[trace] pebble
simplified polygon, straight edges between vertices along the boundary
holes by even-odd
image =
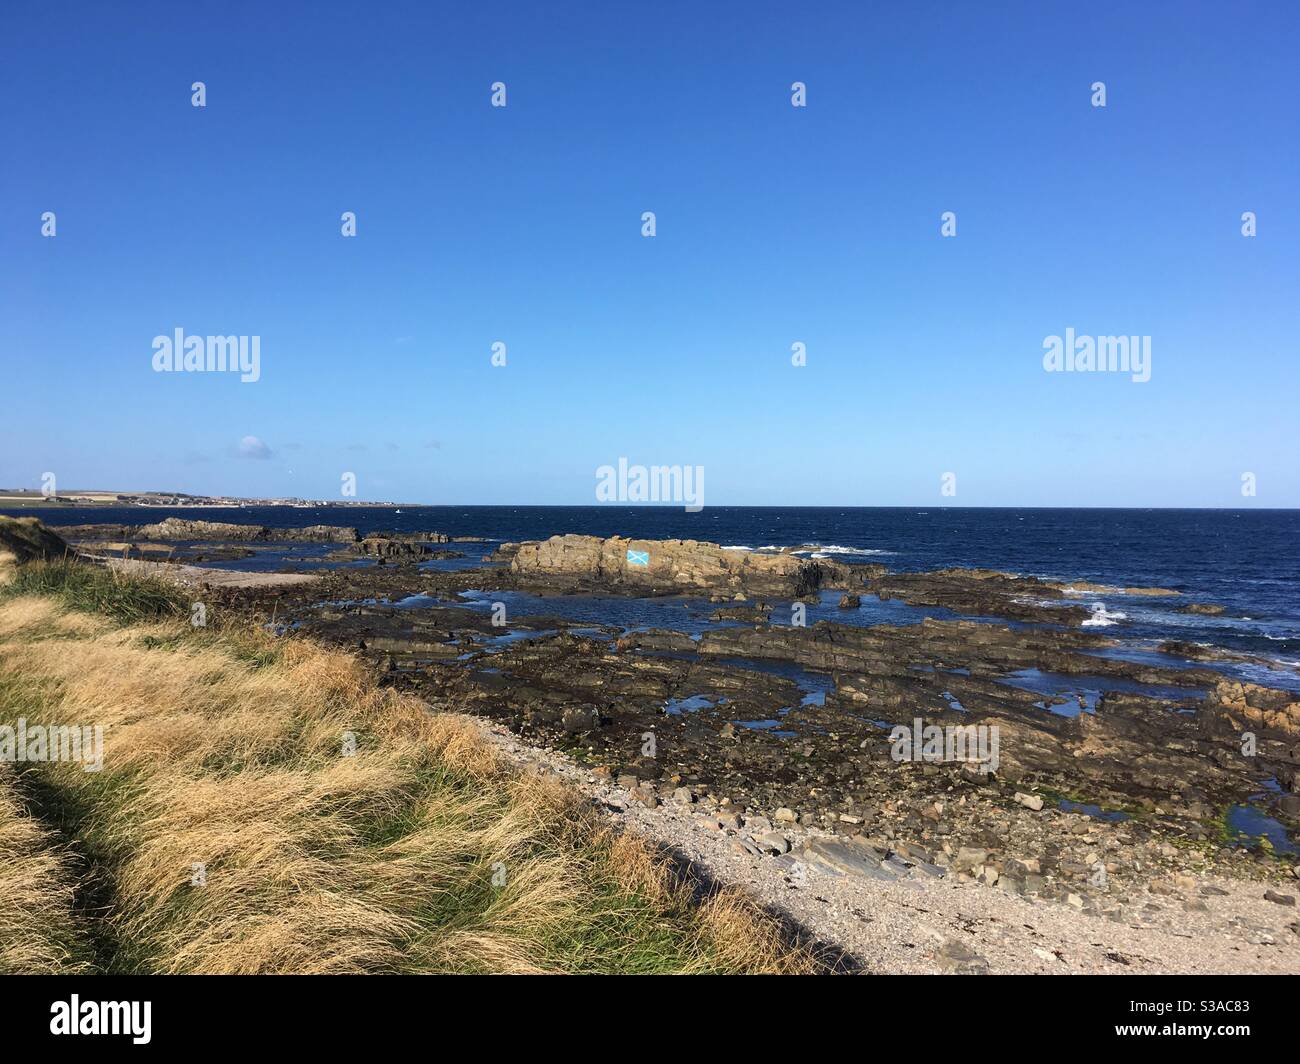
[[[988,962],[963,943],[956,940],[949,940],[937,951],[936,959],[941,966],[960,974],[986,974],[989,969]]]

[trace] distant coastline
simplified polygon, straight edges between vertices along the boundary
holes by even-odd
[[[345,500],[310,500],[293,497],[265,498],[195,495],[173,492],[119,492],[94,490],[65,492],[49,494],[37,489],[0,489],[0,508],[63,508],[85,506],[156,508],[241,508],[255,506],[271,506],[305,508],[347,508],[381,506],[412,506],[417,504],[383,501]]]
[[[445,501],[438,503],[381,500],[305,499],[298,497],[258,497],[198,495],[178,492],[122,492],[95,490],[60,492],[48,496],[38,489],[0,488],[0,511],[25,508],[64,509],[83,507],[125,507],[145,509],[221,509],[271,507],[309,509],[421,508],[425,509],[452,508],[500,509],[545,511],[602,509],[642,511],[677,510],[681,507],[652,503],[602,504],[580,503],[493,503]],[[1053,511],[1230,513],[1239,512],[1298,512],[1299,506],[1151,506],[1101,505],[1079,506],[1053,505],[962,505],[947,499],[943,504],[901,503],[733,504],[716,504],[706,508],[715,511],[881,511],[894,510],[903,512],[1004,511],[1016,513]]]

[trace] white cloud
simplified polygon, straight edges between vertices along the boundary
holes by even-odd
[[[257,460],[266,460],[272,458],[272,450],[259,438],[252,435],[247,435],[240,440],[238,450],[240,457]]]

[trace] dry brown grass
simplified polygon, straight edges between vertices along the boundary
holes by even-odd
[[[593,810],[558,782],[516,775],[482,737],[475,719],[431,712],[421,701],[379,687],[359,659],[300,639],[279,639],[244,629],[195,631],[182,621],[120,626],[57,606],[50,598],[22,597],[0,603],[0,722],[20,714],[55,724],[102,725],[105,730],[104,768],[96,774],[68,762],[40,766],[46,784],[65,806],[79,845],[110,872],[112,903],[100,936],[113,945],[100,967],[121,971],[262,973],[632,971],[804,971],[813,967],[808,955],[787,945],[770,920],[742,898],[723,894],[701,905],[642,842],[612,834]],[[67,904],[66,887],[49,864],[50,897]],[[356,755],[343,757],[344,732],[356,735]],[[203,886],[190,882],[196,863],[207,869]]]
[[[68,856],[59,850],[51,832],[28,815],[16,792],[14,773],[8,764],[0,764],[0,974],[43,974],[88,971],[88,953],[81,939],[81,922],[74,911],[75,877]]]

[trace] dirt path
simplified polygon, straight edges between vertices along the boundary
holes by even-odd
[[[189,587],[195,587],[205,584],[215,587],[238,588],[257,588],[305,584],[319,579],[319,574],[298,574],[247,572],[112,557],[105,555],[87,554],[86,556],[100,560],[115,570],[152,576]]]
[[[682,853],[713,880],[743,887],[764,904],[783,912],[816,936],[843,948],[872,973],[974,972],[1052,974],[1088,973],[1139,974],[1170,973],[1300,973],[1300,921],[1295,908],[1264,899],[1266,888],[1295,897],[1300,883],[1277,885],[1204,876],[1174,894],[1146,895],[1132,899],[1123,921],[1078,911],[1063,903],[1026,898],[955,877],[908,876],[891,881],[856,874],[830,875],[795,865],[796,856],[752,856],[740,842],[744,833],[717,826],[721,811],[704,803],[647,808],[626,791],[558,752],[529,747],[506,728],[483,721],[483,734],[526,771],[553,772],[589,796],[617,823]],[[779,830],[795,847],[825,834],[783,824]]]

